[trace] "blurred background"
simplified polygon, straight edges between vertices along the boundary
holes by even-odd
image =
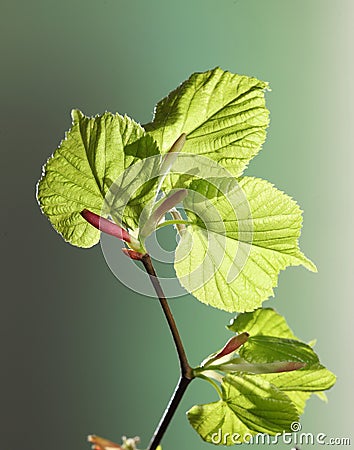
[[[86,251],[69,246],[55,233],[37,206],[34,189],[45,161],[55,149],[71,124],[70,110],[76,106],[89,116],[107,111],[126,113],[143,124],[150,120],[155,103],[194,72],[219,66],[236,73],[251,75],[270,82],[272,91],[266,95],[272,118],[268,138],[260,154],[252,162],[246,174],[266,178],[297,200],[305,212],[301,248],[318,265],[318,275],[301,268],[290,268],[281,274],[274,298],[265,303],[283,313],[296,334],[304,340],[318,339],[316,348],[323,362],[338,375],[338,384],[328,393],[329,404],[312,397],[302,419],[303,432],[324,433],[329,437],[353,437],[353,282],[353,132],[353,2],[328,0],[178,0],[70,0],[1,0],[0,28],[1,68],[0,72],[1,212],[0,389],[0,448],[8,449],[86,450],[85,435],[95,433],[120,441],[120,435],[140,435],[145,448],[178,378],[178,364],[172,343],[157,302],[132,293],[117,281],[105,263],[100,246]],[[192,364],[198,364],[209,352],[221,347],[229,335],[225,328],[232,315],[202,305],[189,295],[171,301]],[[186,421],[185,413],[193,404],[216,400],[216,395],[207,384],[196,380],[191,386],[163,441],[164,450],[213,448],[202,441]]]

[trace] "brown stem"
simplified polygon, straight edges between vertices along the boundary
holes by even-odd
[[[188,362],[188,361],[181,338],[178,331],[177,326],[172,313],[157,276],[149,254],[144,254],[141,260],[150,279],[154,288],[167,321],[171,332],[178,355],[180,364],[181,372],[181,376],[191,380],[193,378],[192,369]]]
[[[156,450],[171,421],[184,394],[189,384],[194,377],[193,371],[188,361],[181,338],[178,331],[177,326],[160,283],[158,279],[151,259],[149,255],[147,254],[142,256],[141,260],[150,279],[157,295],[170,329],[178,355],[181,373],[179,381],[167,407],[156,429],[148,447],[148,450]]]
[[[184,377],[180,377],[179,381],[173,394],[168,405],[165,410],[163,415],[156,429],[148,447],[148,450],[155,450],[158,446],[168,427],[186,390],[188,386],[192,379],[188,379]]]

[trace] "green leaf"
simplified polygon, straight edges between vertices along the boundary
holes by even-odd
[[[322,401],[327,401],[327,395],[321,390],[326,390],[331,388],[335,384],[336,378],[334,374],[320,364],[306,367],[300,370],[289,372],[268,374],[262,375],[262,377],[273,384],[286,393],[297,408],[299,414],[303,414],[307,400],[311,397],[312,393],[316,394]]]
[[[319,363],[317,355],[312,351],[312,346],[299,342],[297,337],[293,333],[283,317],[271,308],[261,308],[256,311],[239,314],[228,327],[233,332],[242,333],[247,331],[252,335],[240,350],[240,355],[249,360],[256,361],[287,359],[294,361],[304,361],[308,364],[299,370],[277,373],[263,373],[261,377],[286,393],[294,404],[301,415],[304,411],[306,402],[313,392],[326,402],[326,395],[321,391],[330,389],[335,383],[336,379],[335,375]],[[250,347],[246,347],[250,340]],[[276,342],[276,338],[281,340]]]
[[[234,375],[226,376],[222,384],[222,399],[217,402],[192,407],[188,412],[188,419],[193,427],[205,441],[215,443],[219,433],[223,438],[220,444],[229,445],[235,444],[231,436],[236,433],[240,435],[240,444],[244,435],[260,433],[275,434],[290,430],[291,423],[298,420],[298,415],[295,407],[286,394],[259,376],[242,374],[242,376]]]
[[[287,400],[291,405],[292,411],[296,410],[298,414],[302,414],[305,408],[306,402],[314,393],[323,400],[327,399],[323,391],[331,388],[336,380],[336,376],[319,363],[319,358],[309,345],[299,341],[291,331],[284,318],[271,308],[262,308],[252,312],[240,313],[228,327],[232,332],[241,333],[231,338],[231,342],[247,333],[251,334],[243,344],[235,349],[239,353],[231,352],[214,362],[211,357],[212,365],[205,364],[206,359],[195,371],[196,376],[209,380],[222,398],[219,402],[192,408],[191,413],[191,423],[204,439],[211,443],[211,438],[216,432],[224,436],[228,433],[245,433],[255,430],[250,423],[256,423],[259,428],[259,420],[251,419],[249,424],[239,413],[235,407],[243,408],[249,414],[249,406],[245,407],[243,401],[239,396],[240,392],[247,397],[247,386],[238,387],[241,379],[254,384],[258,387],[265,383],[266,388],[263,394],[264,400],[276,398],[276,394],[265,393],[270,386],[275,392],[279,391],[286,395]],[[263,406],[256,401],[256,408],[251,408],[251,412],[259,410],[261,415]],[[272,417],[268,410],[264,407],[266,419]],[[221,383],[222,393],[219,388],[215,381]],[[269,430],[260,429],[257,431],[270,433]],[[257,387],[254,392],[261,394]],[[227,445],[233,444],[229,438]],[[293,416],[291,421],[298,420]],[[236,413],[236,417],[230,413]],[[238,391],[236,395],[234,388]]]
[[[260,308],[252,312],[247,312],[239,314],[235,319],[232,319],[231,323],[227,328],[231,331],[239,333],[248,332],[251,336],[262,335],[293,339],[297,339],[288,325],[284,317],[271,308]]]
[[[286,393],[287,395],[295,406],[297,410],[299,415],[302,415],[304,412],[307,400],[311,397],[312,393],[311,392],[297,391],[287,391]]]
[[[239,352],[240,356],[248,362],[253,363],[269,363],[283,361],[302,362],[310,364],[318,363],[318,357],[310,346],[297,340],[266,336],[257,335],[249,338],[247,342],[242,347]]]
[[[269,121],[269,113],[265,106],[264,91],[269,87],[267,83],[250,77],[238,75],[217,68],[201,73],[195,73],[156,105],[153,121],[144,127],[157,142],[162,153],[166,153],[175,141],[182,133],[186,133],[187,139],[182,152],[205,156],[212,159],[227,168],[234,176],[240,176],[249,162],[259,151],[266,137],[266,131]]]
[[[191,425],[204,441],[218,445],[233,445],[243,441],[239,440],[247,433],[249,433],[249,429],[239,419],[223,400],[207,404],[193,406],[187,413],[188,419]]]
[[[90,226],[79,214],[84,208],[101,215],[105,197],[115,180],[129,167],[147,156],[158,154],[157,148],[151,137],[147,136],[141,126],[129,118],[107,112],[101,116],[90,118],[75,110],[72,114],[73,122],[72,127],[66,134],[65,138],[44,167],[43,175],[38,185],[37,197],[43,212],[49,219],[56,230],[70,243],[82,247],[91,247],[99,241],[99,231]],[[131,198],[132,206],[129,211],[133,219],[138,215],[141,202],[138,197]]]
[[[208,180],[194,181],[190,184],[191,193],[185,201],[188,218],[193,222],[182,236],[176,251],[175,267],[177,276],[184,287],[202,302],[227,311],[249,311],[256,308],[273,293],[273,288],[277,286],[278,274],[288,266],[302,265],[312,271],[316,271],[314,264],[306,258],[300,250],[298,244],[302,223],[301,211],[296,202],[265,180],[246,177],[240,180],[238,188],[233,188],[225,195],[218,194]],[[197,202],[199,196],[206,198]]]
[[[271,308],[261,308],[256,311],[239,314],[228,327],[231,331],[239,333],[248,331],[252,337],[247,340],[251,342],[249,349],[245,348],[247,343],[240,350],[240,355],[254,361],[278,359],[283,358],[295,361],[304,361],[308,363],[305,367],[299,370],[277,373],[263,373],[261,377],[286,393],[297,408],[299,414],[303,413],[307,401],[313,393],[319,396],[322,400],[326,401],[326,396],[323,391],[331,388],[335,383],[336,379],[335,375],[319,363],[317,355],[312,351],[312,346],[299,342],[297,337],[293,333],[283,317]],[[282,337],[280,345],[273,340]],[[287,350],[286,341],[293,347]]]
[[[320,392],[331,388],[335,384],[336,378],[334,374],[320,364],[313,364],[299,370],[289,372],[264,374],[262,377],[279,388],[281,391],[299,391]]]

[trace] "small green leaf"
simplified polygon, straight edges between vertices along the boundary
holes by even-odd
[[[266,137],[266,131],[269,121],[269,113],[265,106],[264,91],[269,87],[267,83],[250,77],[238,75],[216,68],[203,73],[195,73],[186,81],[156,105],[153,121],[144,127],[157,142],[162,153],[166,153],[181,134],[186,133],[187,139],[182,152],[205,156],[212,159],[227,168],[234,176],[240,176],[249,162],[259,151]]]
[[[310,364],[318,363],[318,358],[316,354],[310,346],[297,340],[266,336],[256,335],[258,336],[251,336],[245,344],[241,348],[239,352],[240,356],[248,362],[253,363],[269,363],[283,361],[302,362]]]
[[[334,374],[320,364],[314,364],[305,367],[304,369],[289,372],[277,373],[272,373],[263,375],[263,378],[275,385],[280,389],[284,391],[301,391],[320,392],[331,388],[335,384],[336,378]]]
[[[234,375],[226,376],[222,384],[222,399],[217,402],[192,407],[188,412],[188,419],[193,427],[205,441],[216,444],[231,445],[242,442],[243,436],[250,434],[264,433],[273,434],[289,431],[291,423],[298,420],[298,415],[295,407],[286,394],[259,376],[242,374],[242,376]],[[240,442],[234,442],[233,436],[239,435]],[[216,442],[220,434],[222,442]]]
[[[327,395],[321,390],[326,390],[331,388],[335,384],[336,378],[334,374],[320,364],[314,364],[316,365],[306,367],[300,370],[289,372],[268,374],[262,375],[262,377],[276,386],[281,390],[285,391],[297,408],[299,414],[303,414],[306,403],[312,394],[316,394],[321,400],[327,402]]]
[[[228,327],[229,330],[237,333],[246,332],[253,336],[258,335],[265,335],[269,336],[293,339],[297,339],[288,325],[284,317],[271,308],[260,308],[252,312],[247,312],[239,314],[236,318],[232,319],[231,323]]]
[[[175,267],[177,276],[184,287],[202,302],[227,311],[249,311],[256,308],[273,293],[273,288],[277,286],[278,274],[288,266],[302,265],[312,271],[316,271],[314,264],[306,258],[300,250],[298,244],[302,223],[301,210],[294,200],[275,188],[272,184],[260,179],[246,177],[239,180],[239,188],[230,190],[227,196],[218,194],[208,181],[192,181],[190,188],[194,189],[195,195],[188,194],[185,204],[187,214],[193,225],[188,226],[183,234],[176,251]],[[198,202],[198,194],[207,200]]]
[[[250,335],[243,345],[237,348],[238,355],[234,352],[229,353],[224,357],[214,363],[213,358],[216,352],[204,361],[212,361],[209,365],[203,362],[199,368],[195,369],[196,376],[203,378],[210,378],[216,390],[222,398],[222,409],[226,411],[224,388],[221,395],[219,388],[213,380],[219,381],[223,386],[230,376],[250,380],[254,377],[255,381],[261,380],[269,384],[275,389],[284,392],[293,404],[299,414],[303,413],[307,401],[313,393],[317,395],[323,400],[327,400],[323,391],[331,388],[336,380],[336,376],[319,363],[319,358],[310,346],[298,340],[289,327],[284,318],[271,308],[262,308],[252,312],[240,313],[228,327],[232,331],[238,333],[231,341],[246,333]],[[233,417],[226,421],[229,425],[223,429],[223,433],[229,432],[231,425],[236,429],[243,429]],[[199,410],[202,416],[204,405]],[[206,405],[211,411],[213,407]],[[196,414],[199,409],[194,409]],[[215,421],[220,417],[214,417]],[[223,379],[221,374],[226,375]],[[198,429],[202,426],[198,425]]]
[[[248,331],[253,337],[249,338],[239,352],[242,357],[253,361],[278,360],[283,358],[293,361],[303,361],[307,362],[306,366],[299,370],[277,373],[263,373],[261,377],[281,390],[285,391],[297,408],[299,415],[303,413],[306,402],[313,393],[319,396],[322,400],[326,401],[326,396],[323,391],[331,388],[335,383],[336,379],[335,375],[319,363],[317,355],[313,352],[312,345],[301,343],[291,330],[283,317],[271,308],[261,308],[254,311],[240,314],[234,319],[228,327],[231,331],[239,333]]]
[[[86,117],[79,111],[73,111],[72,115],[73,121],[72,127],[66,134],[65,138],[44,167],[44,173],[38,185],[37,197],[43,212],[49,219],[56,230],[70,243],[82,247],[91,247],[99,241],[99,231],[90,226],[79,214],[83,209],[87,209],[97,214],[101,213],[105,197],[115,180],[131,165],[147,157],[159,153],[156,145],[150,137],[146,135],[142,127],[128,117],[123,117],[118,114],[107,113],[93,118]],[[130,215],[138,217],[140,201],[135,196],[131,201]]]

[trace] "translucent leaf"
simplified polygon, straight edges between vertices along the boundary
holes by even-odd
[[[312,394],[316,394],[321,400],[327,402],[327,395],[321,390],[326,390],[331,388],[335,384],[336,378],[334,374],[320,364],[316,364],[297,371],[262,375],[262,377],[276,386],[281,390],[285,391],[296,407],[300,415],[303,414],[307,401],[311,396]]]
[[[269,363],[283,361],[289,361],[302,362],[311,364],[318,363],[318,357],[311,347],[306,344],[296,340],[267,336],[255,335],[257,336],[251,336],[241,348],[239,353],[242,358],[251,363]]]
[[[251,336],[259,335],[263,335],[293,339],[297,339],[297,337],[293,334],[284,317],[271,308],[260,308],[252,312],[247,312],[239,314],[235,319],[232,319],[231,323],[228,327],[229,330],[237,333],[248,332]]]
[[[195,73],[156,105],[153,121],[144,127],[157,142],[162,153],[166,153],[175,141],[183,132],[188,136],[182,152],[206,156],[226,167],[234,176],[240,176],[249,162],[258,152],[264,142],[269,121],[269,113],[265,106],[264,92],[268,84],[255,78],[235,74],[217,68],[201,73]]]
[[[265,373],[261,375],[263,379],[274,385],[279,389],[287,393],[301,415],[304,411],[306,403],[313,393],[326,402],[327,398],[323,390],[328,390],[335,384],[336,376],[318,362],[318,357],[310,345],[298,341],[298,338],[294,335],[283,317],[271,308],[266,308],[250,312],[239,314],[228,327],[232,331],[242,333],[248,330],[251,336],[238,353],[245,359],[255,361],[267,361],[284,359],[307,362],[306,366],[299,370],[277,373]],[[246,347],[250,340],[250,347]]]
[[[280,389],[284,391],[304,391],[317,392],[321,393],[321,391],[329,389],[335,384],[336,379],[335,375],[323,366],[319,364],[313,364],[315,365],[310,365],[300,370],[290,372],[276,373],[262,375],[263,378],[275,385]]]
[[[287,395],[295,406],[297,410],[299,415],[302,415],[304,412],[307,400],[311,397],[312,393],[311,392],[297,391],[287,391],[286,393]]]
[[[66,134],[65,138],[45,165],[43,171],[43,175],[38,185],[37,197],[43,212],[49,219],[56,230],[70,243],[82,247],[90,247],[99,241],[99,231],[90,226],[80,215],[80,211],[87,209],[100,215],[104,203],[104,199],[112,184],[123,172],[126,168],[150,155],[159,154],[156,145],[150,137],[146,135],[142,127],[128,117],[123,117],[118,114],[107,113],[93,118],[86,117],[79,111],[72,111],[73,122],[72,127]],[[137,207],[142,200],[136,197],[129,215],[138,215],[139,211]]]
[[[258,376],[242,374],[242,376],[234,375],[226,376],[222,384],[222,399],[217,402],[192,407],[188,412],[188,419],[193,427],[206,442],[216,443],[218,433],[224,438],[219,444],[230,445],[236,444],[231,437],[237,433],[241,438],[247,434],[265,433],[274,434],[289,431],[292,422],[298,420],[298,415],[295,407],[287,395],[274,386]]]
[[[184,203],[189,217],[193,224],[188,226],[177,247],[175,265],[176,273],[182,285],[202,302],[229,311],[250,311],[256,308],[273,293],[273,288],[277,286],[278,274],[288,266],[302,265],[312,271],[316,271],[314,264],[306,258],[300,250],[298,244],[302,223],[302,213],[296,202],[268,182],[260,179],[245,177],[240,180],[237,189],[233,188],[225,195],[220,195],[208,180],[193,181],[190,187],[191,191]],[[198,201],[198,195],[205,199]]]

